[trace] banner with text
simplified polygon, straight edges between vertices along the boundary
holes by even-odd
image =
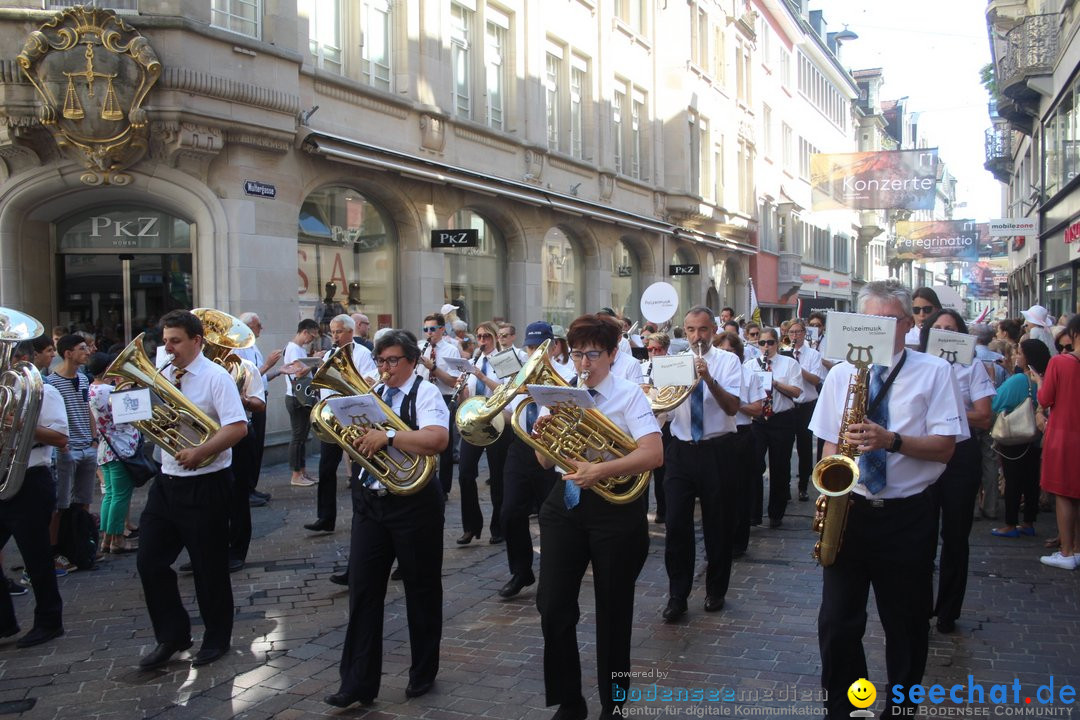
[[[976,262],[962,262],[960,270],[960,280],[967,288],[967,297],[972,298],[989,300],[998,298],[1000,284],[1007,282],[1009,270],[1009,261],[1007,257],[981,258]]]
[[[958,220],[956,221],[902,221],[896,223],[896,236],[887,240],[887,258],[889,262],[919,260],[923,261],[956,260],[974,262],[978,260],[981,236],[979,225],[972,220]]]
[[[847,208],[863,210],[884,209],[928,210],[934,208],[938,166],[937,149],[849,153],[845,154],[811,154],[810,161],[813,211]]]

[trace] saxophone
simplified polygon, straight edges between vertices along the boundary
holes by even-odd
[[[838,438],[837,453],[823,458],[814,467],[811,479],[820,495],[815,504],[815,515],[812,528],[820,537],[813,550],[813,556],[822,567],[829,567],[834,563],[841,545],[848,514],[852,501],[850,493],[858,481],[860,472],[857,461],[858,449],[846,439],[848,426],[864,422],[867,407],[869,370],[873,360],[868,348],[849,344],[846,360],[857,368],[849,381]]]

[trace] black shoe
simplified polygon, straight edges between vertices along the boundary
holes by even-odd
[[[8,593],[12,596],[19,596],[27,594],[28,588],[16,582],[10,578],[6,578]]]
[[[939,618],[936,623],[936,627],[939,633],[946,634],[953,633],[956,629],[954,620],[951,620]]]
[[[775,529],[782,527],[782,519],[769,519],[769,528]]]
[[[577,701],[561,704],[551,720],[585,720],[588,716],[588,707],[584,699],[578,699]]]
[[[226,655],[229,651],[229,647],[219,648],[210,648],[202,647],[191,661],[191,667],[197,667],[204,666],[212,663]]]
[[[26,648],[38,645],[49,641],[64,635],[64,630],[62,626],[53,628],[44,628],[35,626],[27,633],[16,641],[16,647],[21,648]]]
[[[355,703],[358,703],[363,706],[369,706],[374,702],[374,698],[366,698],[346,692],[339,692],[323,698],[325,703],[338,708],[346,708]]]
[[[725,599],[721,597],[707,596],[704,603],[704,610],[707,612],[716,612],[722,609],[725,605]]]
[[[492,535],[489,539],[489,544],[493,545],[500,544],[504,542],[504,537],[500,535]]]
[[[178,571],[188,573],[193,572],[192,562],[188,562],[183,564],[178,567]]]
[[[186,650],[192,646],[192,641],[188,640],[180,644],[160,643],[148,654],[139,660],[139,666],[141,670],[150,670],[157,669],[166,665],[171,659],[174,654]]]
[[[461,537],[456,540],[456,544],[461,545],[466,545],[470,543],[474,539],[480,540],[481,535],[480,531],[475,533],[469,531],[465,531]]]
[[[667,622],[675,622],[685,615],[687,611],[687,604],[685,600],[680,600],[672,598],[668,602],[662,614],[663,619]]]
[[[809,496],[807,492],[805,491],[800,491],[799,494],[799,501],[807,501],[809,500]]]
[[[348,586],[348,576],[347,571],[340,573],[332,574],[329,578],[330,582],[339,585],[344,586]]]
[[[390,576],[390,580],[400,581],[402,578],[400,566],[397,566],[393,571]]]
[[[12,625],[6,628],[0,630],[0,638],[6,638],[15,635],[21,631],[21,629],[17,623],[13,623]]]
[[[304,529],[314,532],[334,532],[335,523],[332,521],[319,519],[315,522],[303,525]]]
[[[245,561],[240,559],[230,559],[228,567],[230,573],[239,571],[243,569],[245,565]]]
[[[270,493],[263,492],[256,490],[252,490],[250,494],[252,495],[268,501],[273,497]]]
[[[512,576],[511,580],[502,587],[498,593],[501,598],[511,598],[517,595],[522,589],[535,583],[535,576],[531,571],[527,574],[516,574]]]
[[[268,499],[260,497],[250,493],[249,498],[249,507],[262,507],[268,505]]]
[[[406,686],[405,694],[407,698],[413,698],[422,696],[428,693],[433,688],[434,680],[415,683],[411,682]]]

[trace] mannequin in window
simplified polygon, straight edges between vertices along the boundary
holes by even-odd
[[[362,301],[360,297],[360,282],[354,281],[349,283],[348,288],[348,294],[347,301],[348,309],[350,313],[362,311]]]

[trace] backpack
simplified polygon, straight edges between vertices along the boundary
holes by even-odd
[[[80,570],[87,570],[94,567],[99,545],[99,532],[97,520],[87,509],[79,507],[70,507],[61,512],[58,536],[58,546],[59,554],[64,555]]]

